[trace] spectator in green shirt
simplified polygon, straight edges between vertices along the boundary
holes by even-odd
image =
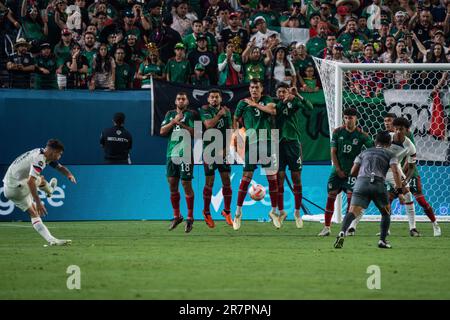
[[[358,31],[357,28],[357,22],[355,19],[351,18],[351,19],[347,20],[345,32],[344,32],[338,37],[337,42],[341,43],[343,46],[345,51],[351,50],[350,49],[353,41],[356,39],[364,44],[368,43],[368,40],[366,36]]]
[[[272,59],[272,53],[270,49],[265,51],[266,56],[263,58],[261,53],[261,49],[255,46],[254,42],[250,42],[247,46],[242,55],[242,60],[244,64],[244,83],[250,83],[250,80],[254,79],[258,79],[264,81],[265,79],[266,69],[269,65]]]
[[[148,55],[140,65],[136,77],[137,79],[141,80],[141,89],[151,88],[152,84],[152,79],[164,80],[165,78],[164,71],[165,73],[165,66],[160,59],[159,55],[159,51],[154,43],[147,44]]]
[[[125,51],[123,47],[118,47],[115,51],[114,55],[115,63],[115,90],[124,90],[132,88],[132,80],[134,75],[131,68],[125,61]]]
[[[167,63],[165,70],[166,78],[167,81],[177,83],[188,83],[190,79],[191,66],[190,65],[189,60],[186,59],[185,56],[186,49],[183,43],[177,43],[174,50],[175,52],[175,57],[171,58]]]
[[[33,5],[27,7],[27,0],[23,0],[21,10],[22,26],[23,34],[26,40],[30,42],[34,40],[38,42],[41,42],[45,40],[48,34],[48,22],[45,16],[44,21],[40,15],[37,6]]]
[[[56,68],[57,68],[55,56],[52,54],[51,45],[48,43],[44,43],[40,45],[41,52],[39,56],[35,60],[35,72],[36,70],[34,88],[37,89],[58,89],[56,77]]]

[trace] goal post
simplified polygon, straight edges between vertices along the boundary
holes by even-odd
[[[411,123],[411,131],[417,150],[417,167],[422,185],[422,191],[428,201],[433,208],[438,220],[445,221],[450,221],[450,151],[449,140],[450,91],[449,87],[450,79],[450,64],[410,63],[399,64],[395,63],[343,63],[313,57],[321,80],[326,102],[330,132],[342,125],[343,121],[342,111],[350,106],[358,110],[358,125],[373,138],[379,130],[384,130],[383,118],[387,113],[391,113],[408,118]],[[334,217],[334,221],[342,222],[342,211],[346,211],[346,201],[342,201],[343,194],[336,198]],[[392,220],[406,221],[405,209],[394,200]],[[364,220],[379,219],[379,212],[372,204],[365,212]],[[417,221],[429,221],[421,208],[416,202],[416,213]],[[418,183],[416,178],[413,183]]]

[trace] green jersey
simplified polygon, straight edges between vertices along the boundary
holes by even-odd
[[[188,142],[184,141],[182,137],[180,137],[176,140],[172,140],[172,136],[174,133],[184,128],[177,124],[172,128],[168,137],[169,137],[168,145],[167,150],[167,159],[177,156],[182,157],[183,153],[184,147],[191,147],[189,142],[189,146],[186,146]],[[194,128],[194,117],[192,112],[188,110],[183,112],[184,117],[182,118],[180,122],[190,127]],[[176,110],[168,111],[161,125],[161,127],[169,123],[173,119],[177,116],[178,112]],[[179,145],[181,144],[178,154],[172,154],[175,147]]]
[[[331,141],[330,146],[337,149],[337,157],[339,164],[341,168],[347,175],[350,173],[353,163],[355,159],[362,151],[363,147],[368,148],[373,147],[373,142],[369,136],[359,128],[356,128],[353,132],[349,132],[346,128],[342,126],[334,130]],[[333,166],[333,171],[335,171],[335,166]]]
[[[115,74],[115,89],[118,90],[125,90],[130,88],[130,83],[132,82],[133,76],[133,72],[130,67],[127,63],[124,63],[120,65],[116,63]]]
[[[259,109],[255,107],[251,107],[242,99],[238,104],[235,111],[234,118],[243,118],[244,126],[247,131],[246,138],[251,142],[266,140],[270,140],[272,125],[272,116],[268,113],[264,112]],[[262,96],[258,103],[262,105],[267,105],[273,102],[272,98],[269,96]],[[261,136],[260,130],[264,130],[263,129],[267,130],[266,137]],[[249,133],[248,129],[253,129]],[[256,133],[256,137],[254,136]]]
[[[38,67],[47,69],[50,73],[48,75],[39,72],[35,74],[35,89],[58,89],[57,83],[56,70],[57,69],[56,60],[54,56],[45,57],[41,56],[37,56],[34,64]]]
[[[162,76],[165,68],[165,65],[161,63],[160,65],[151,63],[147,64],[143,62],[143,63],[140,64],[139,69],[142,75],[154,74],[155,75]],[[151,84],[151,78],[146,78],[148,79],[143,79],[141,82],[142,85]]]
[[[319,36],[314,37],[310,38],[306,44],[306,48],[309,55],[313,56],[317,57],[320,52],[327,47],[326,43],[326,39]]]
[[[231,128],[232,126],[232,121],[231,112],[227,111],[224,116],[221,117],[214,127],[216,129],[220,131],[222,133],[224,148],[226,144],[226,138],[227,134],[226,130]],[[219,110],[220,109],[207,105],[206,105],[199,109],[200,118],[202,122],[213,119],[218,114]],[[204,148],[211,142],[207,141],[203,143]]]
[[[89,51],[84,51],[83,50],[82,55],[85,56],[88,62],[88,76],[91,76],[93,69],[92,71],[93,62],[95,58],[96,54],[96,50],[93,50]]]
[[[279,141],[296,141],[300,142],[301,136],[300,128],[298,120],[294,115],[301,108],[305,108],[311,110],[314,108],[310,101],[303,98],[301,99],[296,97],[291,101],[285,103],[282,101],[278,101],[276,106],[277,110],[276,120],[277,126],[279,130]]]
[[[168,61],[166,66],[165,68],[165,72],[168,76],[170,82],[179,83],[188,83],[190,79],[190,75],[191,67],[189,62],[186,58],[178,62],[173,58]]]
[[[197,48],[197,39],[193,32],[192,33],[185,36],[184,35],[183,42],[187,49],[187,53],[189,53]],[[213,52],[214,46],[210,37],[206,36],[207,40],[207,45],[208,51],[209,51]]]

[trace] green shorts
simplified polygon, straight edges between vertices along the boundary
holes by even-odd
[[[180,164],[176,164],[172,162],[172,159],[168,158],[166,164],[166,176],[169,177],[176,177],[181,178],[181,180],[189,181],[193,179],[193,166],[192,162],[189,164],[182,163]]]
[[[389,203],[388,193],[385,184],[383,180],[376,180],[372,183],[370,183],[370,178],[359,178],[354,185],[353,194],[351,200],[351,206],[358,206],[367,209],[371,201],[373,201],[377,208],[380,209],[387,207]]]
[[[345,178],[339,178],[338,174],[334,172],[330,175],[327,185],[327,190],[328,192],[333,191],[337,191],[339,194],[341,191],[348,192],[352,192],[353,188],[354,185],[356,181],[356,177],[348,176]]]
[[[231,172],[231,168],[230,164],[208,164],[204,163],[204,168],[205,176],[213,176],[215,173],[216,168],[220,173],[225,172]]]
[[[244,166],[243,171],[254,171],[259,164],[264,168],[268,168],[272,167],[277,170],[278,166],[278,158],[276,154],[272,154],[271,149],[271,144],[269,140],[266,144],[259,142],[255,146],[255,144],[252,145],[246,144],[245,151],[245,162]],[[260,159],[260,153],[264,157],[265,155],[265,159]],[[252,157],[250,157],[250,153],[252,153]]]
[[[279,147],[279,166],[278,170],[284,172],[288,165],[290,172],[297,172],[302,170],[302,157],[301,146],[300,142],[296,141],[281,141]]]

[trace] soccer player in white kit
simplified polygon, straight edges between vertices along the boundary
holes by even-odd
[[[44,149],[38,148],[26,152],[18,157],[14,161],[9,167],[3,179],[5,197],[10,200],[20,209],[30,215],[33,228],[51,245],[67,245],[71,243],[71,240],[56,239],[42,222],[41,217],[47,213],[46,209],[38,194],[38,188],[43,191],[49,196],[53,193],[57,182],[55,178],[51,179],[50,183],[45,180],[41,173],[48,164],[57,170],[69,179],[73,183],[77,183],[74,175],[65,167],[58,162],[64,150],[63,144],[59,141],[55,139],[50,139]]]

